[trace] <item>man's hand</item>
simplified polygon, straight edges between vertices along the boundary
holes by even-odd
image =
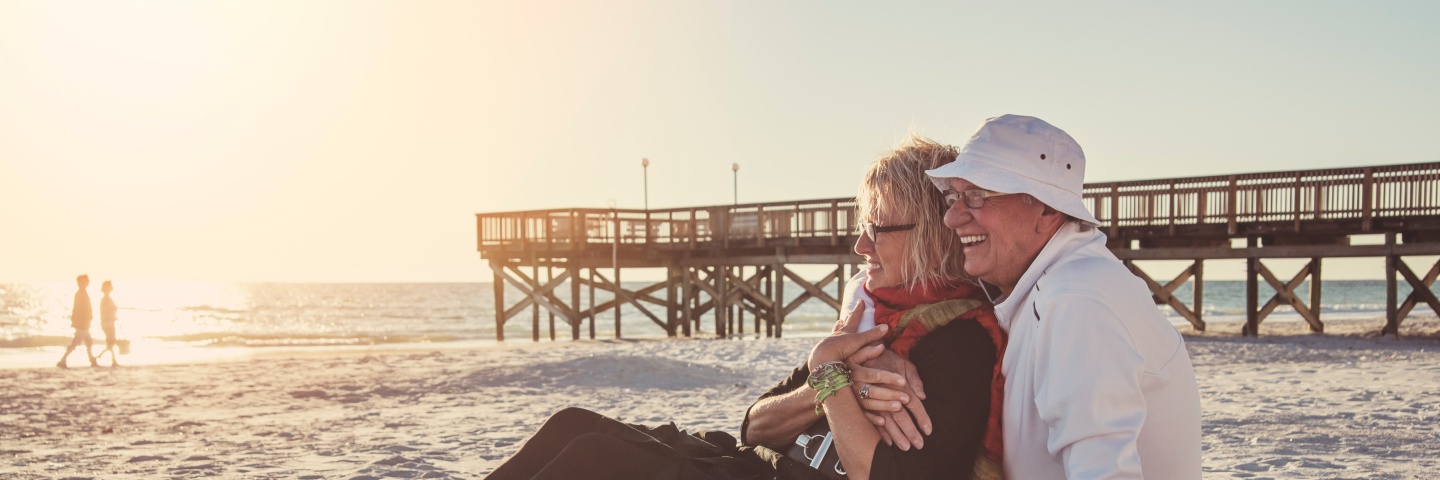
[[[912,445],[917,449],[923,447],[923,436],[932,433],[933,427],[921,401],[925,398],[923,385],[913,364],[893,351],[886,349],[876,357],[874,351],[868,349],[846,359],[856,391],[866,393],[862,397],[860,404],[887,444],[897,445],[903,450],[908,450]],[[855,333],[866,308],[860,306],[836,324],[833,330],[837,333]],[[880,344],[878,340],[867,347],[874,347]]]
[[[932,433],[933,425],[920,400],[924,399],[923,385],[913,364],[896,353],[887,349],[874,358],[869,355],[851,357],[847,362],[852,370],[852,378],[856,383],[856,388],[866,393],[860,403],[873,423],[878,427],[887,443],[897,445],[903,450],[908,450],[912,445],[916,448],[923,448],[923,436]]]

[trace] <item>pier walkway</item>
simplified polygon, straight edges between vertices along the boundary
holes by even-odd
[[[713,336],[744,334],[746,312],[754,321],[754,334],[782,336],[785,317],[805,301],[820,300],[838,311],[844,282],[856,270],[860,257],[853,255],[855,210],[853,197],[828,199],[649,210],[579,208],[476,214],[478,250],[494,272],[497,339],[503,340],[506,321],[531,310],[533,339],[539,340],[541,309],[549,318],[549,338],[556,338],[555,318],[561,319],[577,339],[588,319],[589,338],[594,338],[596,317],[613,310],[615,337],[620,337],[620,306],[629,303],[672,336],[691,336],[702,329],[702,319],[713,314]],[[1440,255],[1440,162],[1085,184],[1084,200],[1109,236],[1111,250],[1148,284],[1157,303],[1170,306],[1199,332],[1203,330],[1204,260],[1245,259],[1247,276],[1247,335],[1257,335],[1262,322],[1277,306],[1291,306],[1316,333],[1324,330],[1320,316],[1322,259],[1344,257],[1384,257],[1387,294],[1386,334],[1398,335],[1400,322],[1420,303],[1440,314],[1440,302],[1429,288],[1440,275],[1440,262],[1416,274],[1403,257]],[[621,286],[622,271],[635,268],[665,268],[666,279],[632,291]],[[1179,260],[1192,262],[1174,279],[1153,279],[1135,261]],[[1263,261],[1281,258],[1310,259],[1288,279],[1279,278]],[[815,282],[791,272],[792,265],[824,265],[829,273]],[[1380,235],[1383,243],[1352,244],[1355,235]],[[505,303],[506,283],[524,294],[509,305]],[[1258,295],[1261,280],[1276,292],[1262,304]],[[1187,282],[1193,286],[1189,303],[1173,293]],[[1397,298],[1399,278],[1413,290],[1405,299]],[[596,289],[609,292],[614,299],[596,304]],[[1308,279],[1310,285],[1308,299],[1295,293]],[[802,292],[787,302],[786,284]]]

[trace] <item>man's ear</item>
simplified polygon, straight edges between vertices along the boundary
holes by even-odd
[[[1043,208],[1040,216],[1036,218],[1035,232],[1039,234],[1053,234],[1066,219],[1066,215],[1051,207],[1042,204]]]

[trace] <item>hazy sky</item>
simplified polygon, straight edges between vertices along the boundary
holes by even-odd
[[[571,207],[642,206],[642,158],[650,158],[649,195],[652,208],[730,203],[732,162],[738,162],[741,202],[851,196],[865,165],[911,130],[958,144],[985,118],[1007,112],[1039,116],[1070,132],[1087,151],[1090,181],[1436,161],[1440,114],[1440,3],[1275,1],[1157,5],[1139,2],[738,2],[732,1],[390,2],[350,1],[121,2],[0,1],[0,281],[67,279],[83,271],[99,277],[277,281],[489,281],[490,275],[475,251],[475,212]]]

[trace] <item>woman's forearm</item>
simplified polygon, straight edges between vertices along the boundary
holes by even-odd
[[[810,352],[806,365],[815,366],[817,370],[810,373],[813,384],[826,394],[822,399],[827,420],[835,439],[835,446],[849,478],[868,480],[876,446],[880,440],[880,434],[868,420],[860,405],[855,389],[849,378],[850,372],[843,365],[843,360],[848,358],[861,363],[879,355],[885,348],[877,343],[890,331],[888,325],[881,324],[868,331],[856,333],[838,332],[820,341]],[[830,388],[840,387],[832,393]]]
[[[750,409],[747,429],[745,433],[746,442],[753,445],[762,445],[782,451],[803,431],[821,417],[815,415],[814,397],[816,392],[807,387],[802,387],[789,392],[760,400]]]
[[[847,473],[847,478],[854,480],[867,480],[870,476],[871,464],[881,437],[876,428],[869,422],[859,404],[859,400],[852,387],[842,389],[823,402],[824,410],[835,439],[835,445]]]

